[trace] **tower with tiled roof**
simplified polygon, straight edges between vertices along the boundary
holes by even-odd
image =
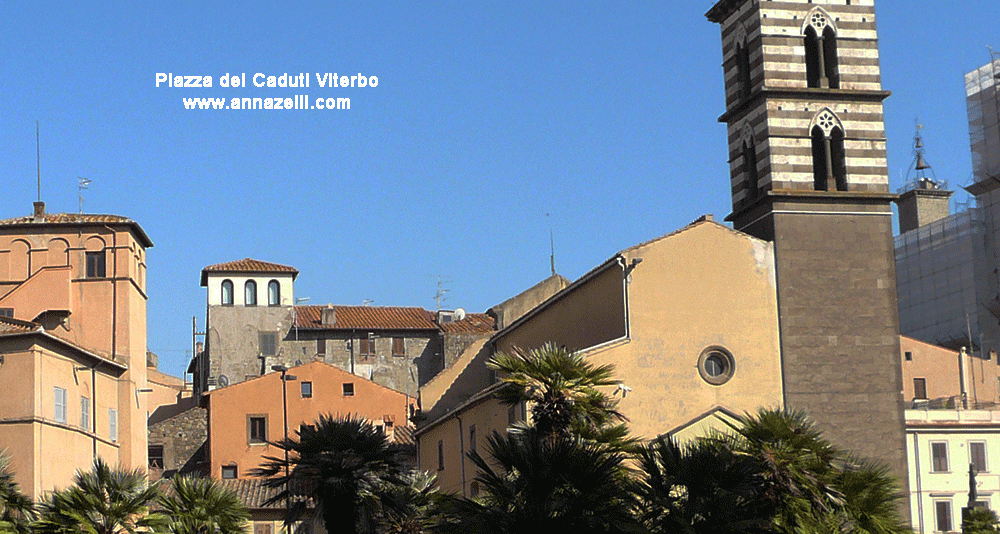
[[[907,475],[892,232],[891,202],[897,197],[889,193],[882,102],[890,94],[881,87],[874,0],[783,0],[720,0],[706,15],[721,27],[726,108],[719,120],[727,125],[733,212],[727,218],[736,229],[774,243],[784,397],[786,407],[806,410],[830,439],[840,446],[887,463],[906,488]]]

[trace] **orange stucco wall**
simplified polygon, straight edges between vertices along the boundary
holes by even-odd
[[[966,390],[969,401],[982,404],[1000,402],[1000,392],[997,387],[1000,383],[1000,366],[995,356],[988,360],[966,355],[963,361],[958,352],[914,339],[907,336],[900,336],[901,353],[900,357],[903,376],[903,387],[904,397],[908,402],[915,398],[914,379],[921,378],[925,381],[928,399],[939,399],[959,396],[961,392],[960,381],[960,365],[965,377]]]
[[[258,378],[211,391],[208,395],[209,419],[209,441],[211,476],[220,478],[222,465],[237,465],[239,478],[251,478],[250,471],[258,466],[264,456],[280,456],[281,450],[266,443],[250,443],[249,417],[266,417],[267,441],[277,441],[283,437],[282,386],[279,372],[272,372]],[[398,427],[406,424],[411,398],[402,393],[386,388],[322,362],[314,362],[289,369],[287,375],[296,378],[287,382],[288,427],[290,437],[294,438],[300,425],[313,423],[322,414],[346,416],[351,415],[368,419],[377,424],[383,424],[387,415]],[[312,382],[312,398],[303,398],[301,388],[303,382]],[[353,383],[354,394],[348,397],[343,394],[343,383]]]

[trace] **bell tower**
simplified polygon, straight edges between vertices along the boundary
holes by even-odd
[[[727,125],[733,212],[726,218],[739,230],[774,243],[785,406],[806,411],[834,444],[887,463],[906,489],[907,474],[891,205],[896,198],[889,190],[882,102],[890,93],[881,88],[874,0],[720,0],[705,16],[721,26],[726,106],[719,120]]]

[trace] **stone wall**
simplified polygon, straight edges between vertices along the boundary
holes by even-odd
[[[204,474],[207,467],[206,443],[207,437],[207,410],[198,406],[193,407],[158,422],[149,425],[148,438],[150,447],[163,446],[163,468],[150,467],[149,471],[150,479],[169,478],[177,474],[195,473]]]

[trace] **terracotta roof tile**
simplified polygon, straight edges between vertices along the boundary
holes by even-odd
[[[393,427],[393,442],[399,445],[411,446],[416,444],[414,437],[415,426],[411,425],[406,425],[402,426]]]
[[[495,321],[493,317],[484,313],[469,313],[463,320],[450,323],[441,324],[440,329],[446,333],[492,333],[495,329]]]
[[[0,227],[8,226],[37,225],[62,225],[87,224],[122,224],[132,226],[136,234],[145,247],[152,247],[153,244],[141,226],[135,221],[126,217],[116,215],[102,214],[51,213],[43,216],[42,220],[36,222],[33,216],[29,216],[10,218],[0,220]]]
[[[434,322],[432,313],[420,307],[385,307],[363,306],[333,306],[336,319],[335,325],[322,325],[322,310],[327,306],[297,306],[295,323],[298,328],[305,329],[348,329],[381,330],[438,330],[438,325]]]
[[[42,327],[39,324],[7,317],[0,316],[0,335],[7,334],[21,333],[37,331]]]
[[[267,504],[269,500],[275,497],[282,489],[265,486],[265,479],[222,479],[220,481],[223,487],[235,493],[242,503],[249,509],[283,509],[285,504],[283,500]],[[312,488],[306,489],[307,484],[302,482],[295,484],[293,480],[293,500],[307,500],[307,506],[312,507],[312,502],[305,496]]]
[[[298,275],[299,271],[294,267],[248,258],[244,259],[211,265],[204,268],[201,275],[201,286],[207,285],[207,277],[208,273],[245,273],[249,274],[268,273],[292,273],[293,279]]]

